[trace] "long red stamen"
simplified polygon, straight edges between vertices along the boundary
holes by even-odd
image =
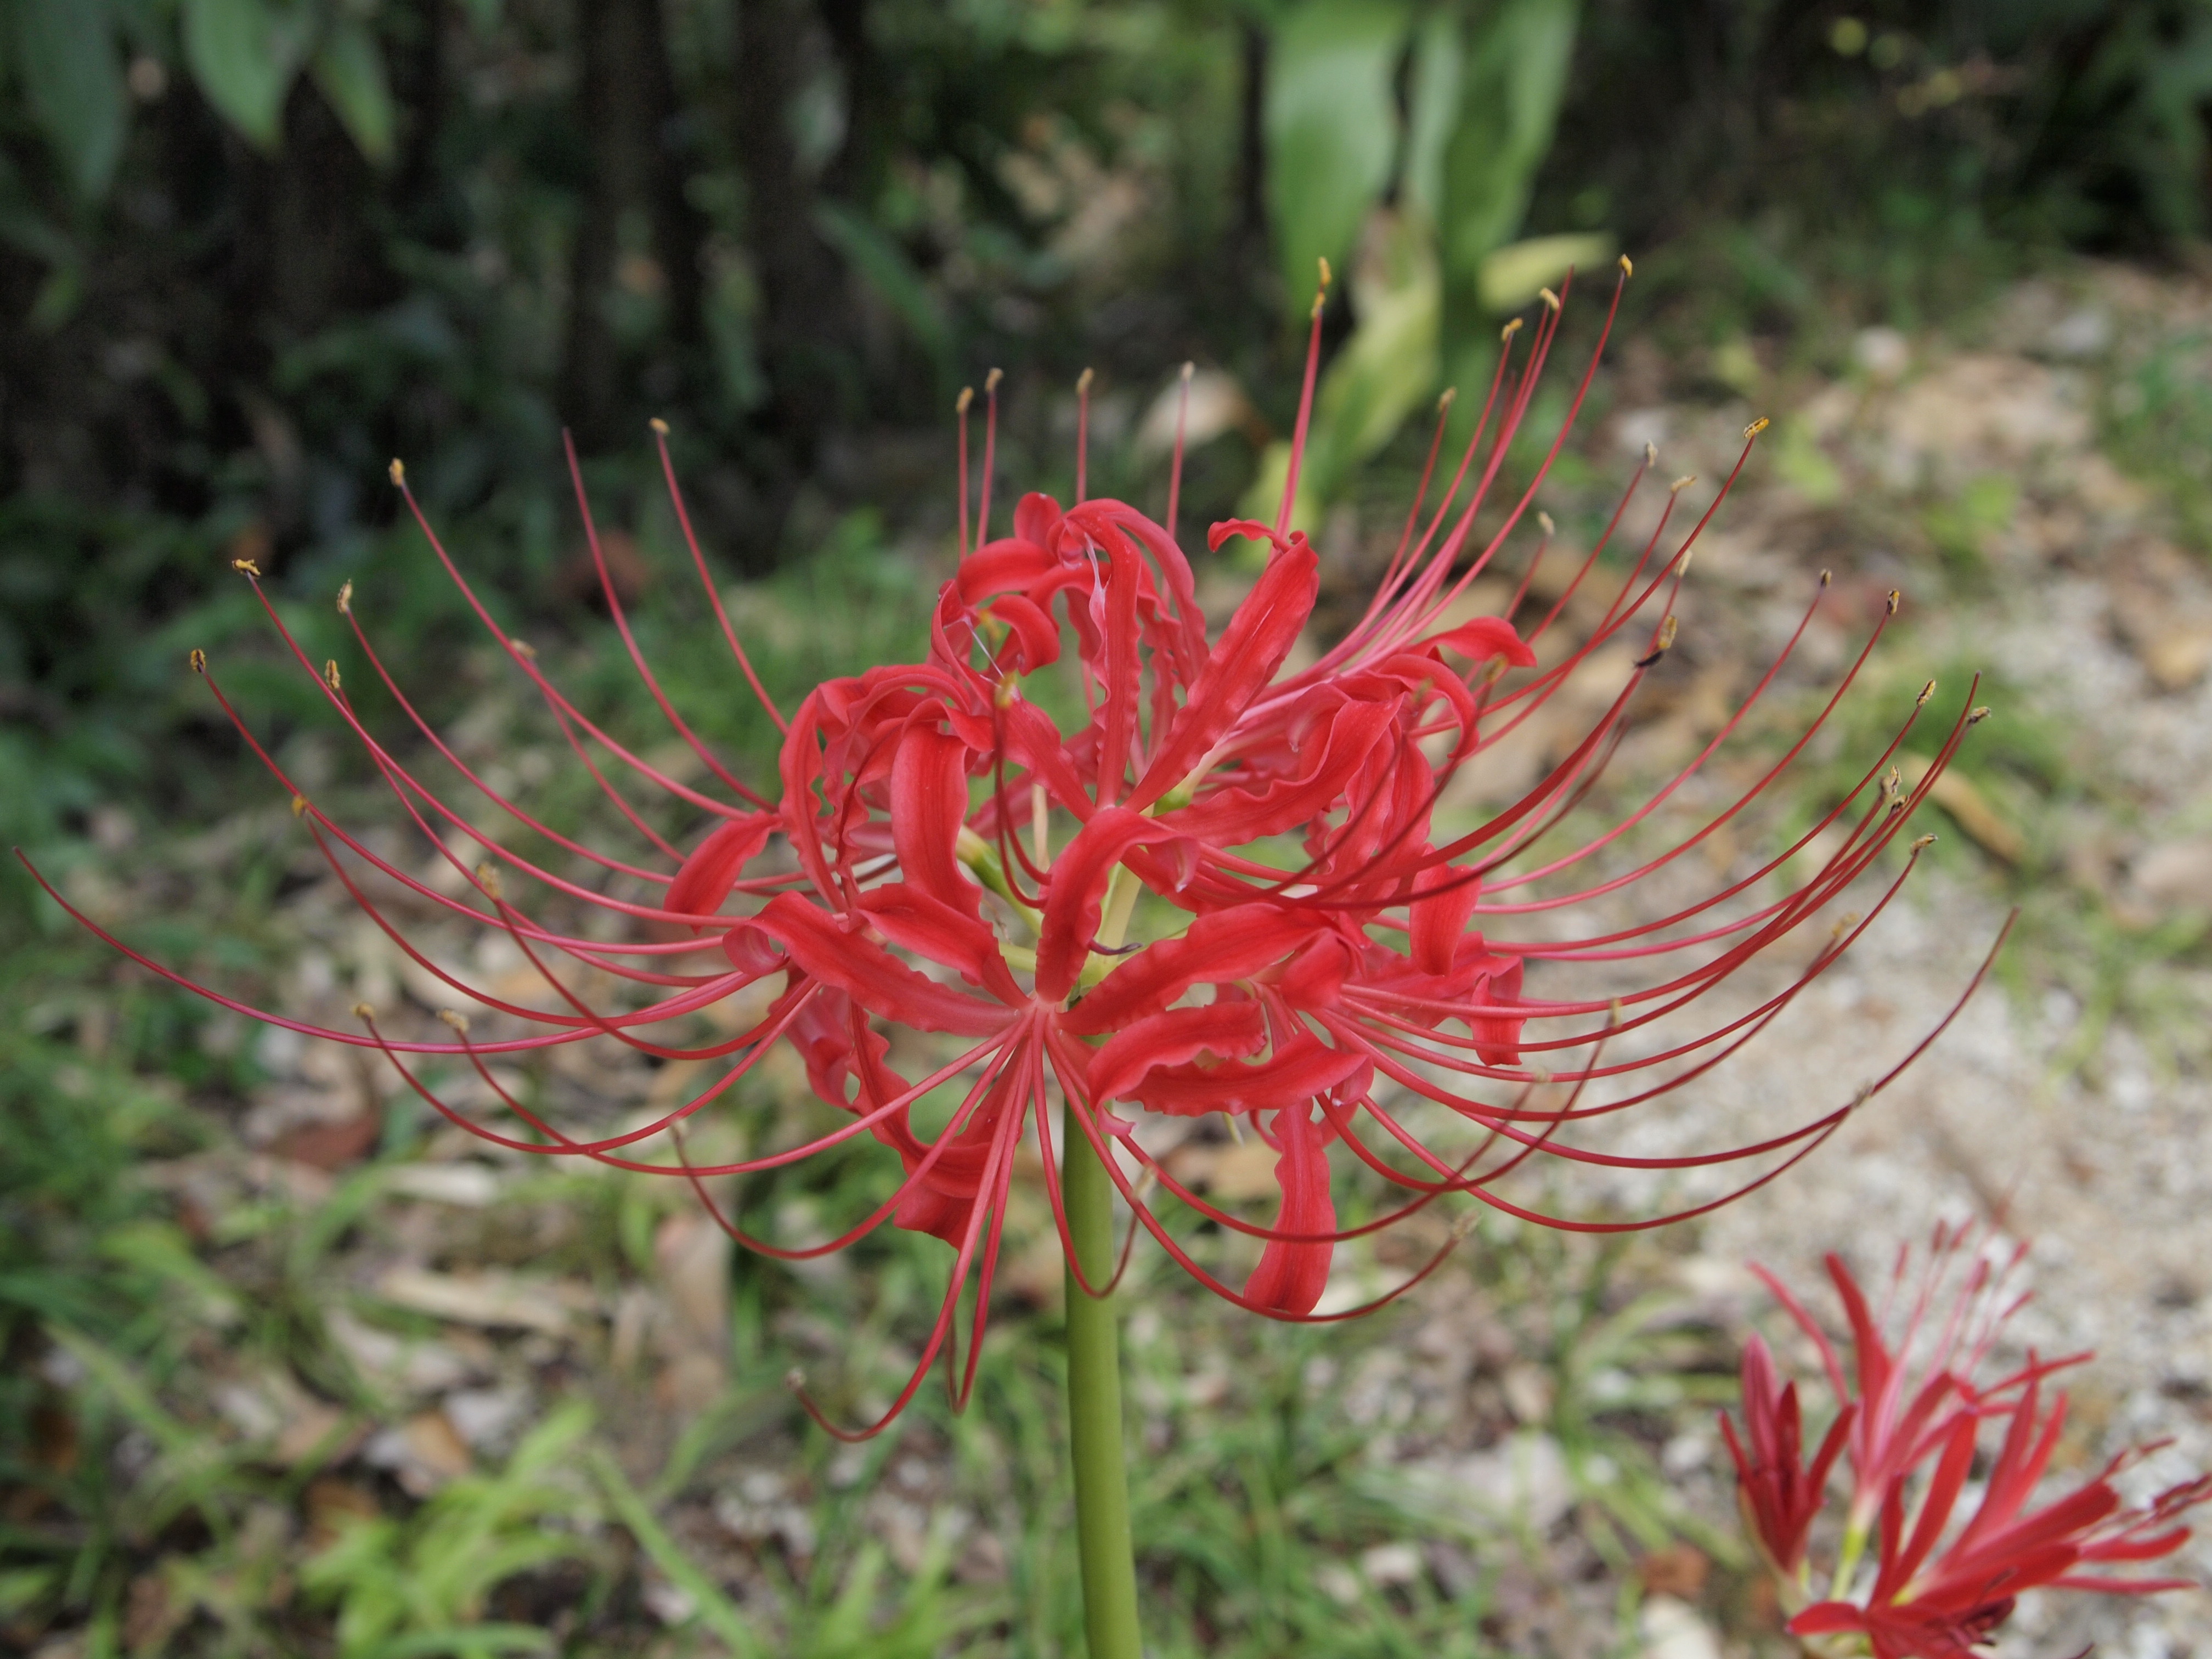
[[[1171,542],[1176,537],[1185,449],[1190,390],[1195,363],[1186,362],[1180,371],[1176,429],[1173,447],[1164,526],[1169,538]]]
[[[1273,529],[1278,536],[1287,535],[1309,433],[1317,378],[1323,314],[1331,274],[1327,258],[1319,260],[1319,278],[1313,304],[1301,392],[1281,500]]]
[[[987,405],[986,430],[975,546],[979,550],[988,540],[991,497],[995,465],[995,442],[998,417],[998,387],[1003,377],[1001,370],[994,367],[985,378],[985,395]]]
[[[1090,417],[1090,397],[1094,372],[1087,367],[1079,377],[1077,383],[1078,410],[1074,501],[1079,505],[1086,499],[1087,448]]]
[[[678,483],[668,447],[669,429],[666,422],[657,418],[651,422],[672,505],[697,574],[728,647],[757,702],[781,732],[788,731],[787,720],[766,690],[749,656],[738,638],[699,544],[683,493]]]

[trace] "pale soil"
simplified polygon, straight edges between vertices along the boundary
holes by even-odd
[[[2031,719],[2053,737],[2068,777],[2057,799],[2001,779],[1923,826],[2017,854],[2012,878],[1985,852],[1942,862],[1764,1037],[1700,1091],[1694,1110],[1644,1124],[1622,1144],[1644,1152],[1745,1141],[1846,1100],[1930,1024],[1972,973],[2015,896],[2029,907],[2006,985],[1987,984],[1930,1053],[1796,1170],[1705,1222],[1697,1247],[1705,1283],[1723,1264],[1761,1261],[1832,1313],[1820,1257],[1839,1251],[1870,1285],[1882,1282],[1900,1245],[1923,1243],[1936,1220],[1966,1221],[2030,1243],[2033,1304],[2013,1322],[2014,1348],[2097,1353],[2072,1376],[2075,1468],[2141,1440],[2173,1443],[2130,1483],[2136,1496],[2212,1462],[2212,1080],[2205,1068],[2212,981],[2200,951],[2164,960],[2148,936],[2212,912],[2212,686],[2204,677],[2212,591],[2205,561],[2170,544],[2160,493],[2121,477],[2094,447],[2090,406],[2106,356],[2081,344],[2116,335],[2123,358],[2203,315],[2204,293],[2112,270],[2086,276],[2071,293],[2038,286],[2011,296],[1979,352],[1925,350],[1892,389],[1874,375],[1816,396],[1802,413],[1854,489],[1891,489],[2002,471],[2025,483],[2012,522],[1990,539],[1988,579],[1962,583],[1887,650],[1904,661],[1886,683],[1892,708],[1923,673],[1948,675],[1931,713],[1953,706],[1959,665],[1995,671],[1993,723]],[[1831,562],[1923,588],[1928,581],[1874,544],[1799,553],[1792,535],[1815,527],[1784,487],[1754,483],[1692,580],[1711,586],[1686,630],[1759,605],[1768,582]],[[2033,1599],[2002,1643],[2007,1653],[2187,1654],[2212,1646],[2212,1595],[2193,1590],[2143,1601]],[[1711,416],[1689,428],[1690,465],[1708,472],[1734,448],[1732,424]],[[2212,1578],[2212,1543],[2200,1531],[2183,1571]],[[1680,1182],[1678,1197],[1719,1190],[1709,1170]],[[1770,967],[1758,983],[1778,988],[1788,973]]]
[[[2135,1440],[2172,1437],[2151,1476],[2212,1465],[2212,1169],[2197,1156],[2212,1114],[2212,972],[2170,935],[2212,905],[2212,580],[2203,556],[2179,549],[2160,491],[2124,477],[2097,447],[2094,404],[2110,374],[2212,311],[2205,291],[2116,270],[2020,292],[1998,310],[1974,349],[1870,337],[1848,382],[1800,389],[1696,562],[1677,653],[1615,772],[1622,789],[1681,761],[1714,728],[1793,623],[1821,567],[1835,568],[1837,626],[1816,626],[1784,690],[1792,707],[1841,665],[1893,583],[1911,591],[1865,695],[1900,715],[1925,678],[1942,679],[1929,718],[1958,707],[1962,665],[1995,670],[1990,736],[2020,720],[2056,750],[2058,785],[1996,767],[1927,811],[1946,842],[1863,942],[1731,1066],[1607,1144],[1645,1155],[1738,1144],[1844,1103],[1942,1014],[2019,899],[2029,910],[2003,983],[1986,984],[1936,1048],[1799,1168],[1660,1245],[1705,1311],[1776,1320],[1736,1263],[1766,1262],[1826,1309],[1819,1258],[1832,1249],[1871,1279],[1941,1218],[2032,1241],[2035,1301],[2013,1330],[2040,1352],[2099,1351],[2075,1375],[2075,1468]],[[615,1293],[531,1276],[543,1205],[498,1219],[522,1171],[449,1133],[398,1188],[389,1224],[338,1265],[350,1292],[447,1320],[447,1338],[408,1347],[341,1313],[331,1335],[401,1405],[360,1455],[419,1495],[504,1449],[542,1404],[537,1376],[578,1358],[650,1392],[653,1403],[619,1431],[665,1448],[669,1423],[714,1401],[726,1382],[727,1261],[714,1229],[674,1206],[653,1232],[659,1279]],[[1432,1499],[1459,1513],[1470,1487],[1524,1506],[1577,1570],[1555,1448],[1513,1466],[1497,1423],[1541,1424],[1546,1401],[1482,1299],[1440,1287],[1407,1324],[1350,1331],[1328,1370],[1353,1422],[1376,1424],[1375,1468],[1412,1516]],[[331,1190],[301,1137],[348,1132],[393,1081],[324,1049],[273,1039],[262,1053],[281,1074],[244,1125],[253,1158],[201,1157],[159,1176],[210,1212],[273,1190],[314,1205]],[[308,948],[283,992],[286,1009],[343,1024],[355,999],[433,1010],[453,997],[380,945],[327,881],[290,904]],[[2212,1650],[2212,1594],[2024,1608],[2006,1637],[2007,1651],[2062,1656],[2088,1643],[2142,1659]],[[813,1549],[800,1490],[765,1446],[689,1519],[686,1540],[745,1581],[736,1545]],[[1599,438],[1610,464],[1660,441],[1662,472],[1724,473],[1752,408],[1653,406],[1618,412]],[[1990,476],[2019,479],[2018,504],[1985,534],[1981,574],[1938,574],[1921,515]],[[1615,1640],[1609,1582],[1505,1610],[1504,1638],[1565,1653],[1603,1652]],[[557,1086],[626,1113],[673,1100],[683,1077],[559,1050]],[[1723,869],[1749,869],[1779,829],[1772,821],[1674,865],[1622,915],[1708,891]],[[1570,1206],[1649,1208],[1717,1194],[1719,1176],[1704,1170],[1673,1181],[1583,1176],[1555,1189]],[[1687,1410],[1666,1460],[1700,1512],[1723,1523],[1730,1510],[1709,1417]],[[286,1377],[240,1377],[235,1421],[270,1419],[304,1445],[327,1423]],[[1674,1604],[1644,1620],[1644,1644],[1664,1659],[1704,1659],[1717,1614]],[[1200,1354],[1173,1383],[1137,1382],[1140,1411],[1221,1398],[1235,1360]],[[1371,1585],[1427,1571],[1452,1595],[1474,1583],[1464,1552],[1360,1558]],[[886,1491],[870,1522],[911,1566],[933,1501]],[[963,1577],[1003,1577],[1006,1552],[965,1508]],[[1744,992],[1779,988],[1811,949],[1812,931],[1744,975]],[[524,994],[535,977],[493,939],[471,969]],[[1048,1298],[1056,1266],[1010,1248],[1010,1281]],[[915,1456],[914,1492],[939,1491],[952,1478],[944,1448]],[[1475,790],[1501,793],[1532,755],[1501,757]],[[1141,1366],[1165,1339],[1139,1317],[1133,1333]],[[2212,1578],[2211,1540],[2191,1547],[2187,1571]],[[1686,809],[1729,799],[1719,783],[1685,792]],[[456,1103],[491,1109],[490,1094],[463,1078]],[[1717,1636],[1729,1648],[1772,1638],[1729,1626]],[[1374,1264],[1347,1258],[1348,1291]],[[458,963],[465,945],[426,932]]]

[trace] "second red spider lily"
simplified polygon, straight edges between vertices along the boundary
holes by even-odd
[[[1888,1309],[1877,1316],[1838,1257],[1826,1259],[1850,1328],[1851,1364],[1846,1368],[1821,1327],[1771,1274],[1759,1273],[1817,1346],[1838,1411],[1809,1466],[1804,1462],[1796,1382],[1782,1383],[1764,1342],[1747,1342],[1742,1367],[1744,1433],[1723,1417],[1746,1525],[1774,1576],[1794,1633],[1818,1655],[1871,1654],[1875,1659],[1967,1659],[2010,1616],[2019,1595],[2035,1588],[2133,1595],[2188,1587],[2189,1579],[2115,1577],[2110,1568],[2170,1557],[2189,1537],[2182,1516],[2212,1496],[2212,1476],[2176,1483],[2136,1508],[2122,1500],[2115,1479],[2159,1447],[2124,1453],[2068,1492],[2032,1508],[2059,1446],[2068,1405],[2063,1392],[2044,1407],[2048,1378],[2089,1356],[2025,1362],[1988,1379],[1981,1376],[2005,1320],[2026,1300],[2010,1287],[2024,1251],[1997,1259],[1973,1249],[1971,1234],[1938,1227],[1917,1285],[1908,1289],[1910,1255],[1900,1251]],[[1845,1446],[1850,1487],[1832,1561],[1816,1570],[1807,1545]],[[1978,1497],[1969,1480],[1983,1462]]]
[[[1641,888],[1772,791],[1854,681],[1899,602],[1893,593],[1823,707],[1778,759],[1625,870],[1606,865],[1740,731],[1829,596],[1824,574],[1787,644],[1708,744],[1640,805],[1554,852],[1539,847],[1575,822],[1650,673],[1675,641],[1674,608],[1705,516],[1678,530],[1680,481],[1570,648],[1538,656],[1613,546],[1651,458],[1548,605],[1529,609],[1548,525],[1502,615],[1468,615],[1465,597],[1522,528],[1595,373],[1603,331],[1559,429],[1516,495],[1495,496],[1561,323],[1551,295],[1524,351],[1511,326],[1472,438],[1435,497],[1443,422],[1393,558],[1362,617],[1310,666],[1286,669],[1319,591],[1316,553],[1288,523],[1319,355],[1317,305],[1290,478],[1277,522],[1216,524],[1209,545],[1243,535],[1269,549],[1265,570],[1218,635],[1210,632],[1176,530],[1118,501],[1022,497],[1007,537],[990,537],[996,384],[971,536],[963,398],[960,565],[939,593],[926,657],[818,685],[787,716],[764,692],[692,539],[690,550],[737,668],[784,732],[775,790],[754,787],[695,734],[644,659],[611,581],[606,605],[650,696],[713,781],[684,783],[593,722],[499,624],[422,519],[429,545],[641,844],[617,854],[556,834],[416,720],[424,738],[507,833],[447,802],[358,720],[340,673],[283,636],[459,882],[441,891],[331,819],[256,744],[334,869],[400,949],[477,1012],[440,1036],[397,1033],[364,1006],[362,1031],[327,1030],[208,996],[282,1025],[384,1052],[437,1111],[507,1148],[693,1180],[766,1170],[867,1135],[900,1161],[898,1191],[827,1243],[792,1246],[724,1224],[751,1249],[793,1258],[841,1248],[885,1223],[935,1236],[954,1252],[946,1291],[911,1379],[866,1433],[893,1419],[954,1340],[963,1293],[976,1291],[966,1365],[951,1366],[955,1400],[967,1397],[1021,1143],[1037,1142],[1048,1202],[1068,1238],[1054,1138],[1080,1138],[1144,1231],[1208,1288],[1251,1310],[1292,1321],[1348,1317],[1389,1298],[1318,1312],[1337,1247],[1451,1198],[1558,1226],[1615,1231],[1704,1212],[1590,1222],[1538,1209],[1507,1185],[1538,1156],[1618,1170],[1741,1165],[1742,1192],[1790,1167],[1899,1070],[1749,1145],[1653,1158],[1607,1150],[1601,1132],[1621,1115],[1692,1084],[1766,1028],[1895,896],[1924,842],[1914,842],[1862,916],[1838,926],[1791,975],[1686,1034],[1679,1019],[1874,870],[1982,712],[1965,697],[1909,791],[1893,763],[1932,684],[1842,799],[1794,842],[1715,890],[1635,921],[1518,930]],[[594,1040],[716,1068],[688,1101],[621,1133],[551,1121],[506,1091],[485,1058]],[[1547,706],[1591,654],[1618,641],[1635,656],[1609,705],[1520,798],[1485,820],[1443,828],[1437,811],[1453,779]],[[694,1164],[668,1139],[696,1114],[740,1101],[739,1083],[781,1043],[794,1048],[831,1121],[792,1146],[724,1164]],[[1213,1203],[1148,1150],[1143,1121],[1221,1114],[1275,1151],[1276,1211],[1259,1219]],[[532,1006],[436,963],[370,901],[364,870],[514,941],[548,988]],[[1256,1266],[1233,1285],[1199,1261],[1156,1200],[1259,1242]],[[463,1059],[519,1122],[481,1124],[439,1097],[417,1068],[422,1056]],[[665,1040],[670,1023],[744,995],[754,1002],[739,1030],[689,1045]],[[625,775],[709,824],[686,853],[618,781]],[[1337,1223],[1338,1188],[1360,1168],[1399,1194],[1356,1228]],[[416,718],[356,621],[348,592],[339,601],[368,667]],[[1036,690],[1064,673],[1077,698],[1057,721]],[[1634,969],[1641,984],[1583,990],[1577,975]],[[933,1134],[914,1115],[931,1096],[951,1107]],[[593,908],[645,938],[574,920]],[[606,1006],[583,994],[586,981],[622,988]]]

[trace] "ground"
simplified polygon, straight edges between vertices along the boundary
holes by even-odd
[[[1831,371],[1751,374],[1735,397],[1620,360],[1555,501],[1565,559],[1647,443],[1664,480],[1702,512],[1757,415],[1776,420],[1698,552],[1670,653],[1590,817],[1671,776],[1730,717],[1831,571],[1829,601],[1732,746],[1669,804],[1680,827],[1736,798],[1846,665],[1895,586],[1903,607],[1850,701],[1789,787],[1613,907],[1640,915],[1756,867],[1850,783],[1933,678],[1927,721],[1989,705],[1925,813],[1939,841],[1862,940],[1732,1063],[1609,1145],[1641,1155],[1741,1143],[1844,1104],[1944,1016],[2014,910],[2008,951],[1940,1042],[1801,1164],[1700,1221],[1613,1243],[1486,1220],[1445,1270],[1371,1322],[1284,1332],[1210,1302],[1140,1246],[1127,1329],[1147,1607],[1162,1654],[1782,1653],[1788,1644],[1741,1540],[1714,1423],[1747,1328],[1808,1364],[1743,1263],[1764,1262],[1823,1309],[1819,1259],[1838,1250],[1871,1282],[1942,1220],[2027,1244],[2035,1299],[2012,1325],[2012,1347],[2097,1355],[2072,1375],[2071,1469],[2136,1442],[2170,1438],[2142,1480],[2212,1464],[2212,1256],[2191,1152],[2212,1113],[2206,926],[2212,910],[2212,588],[2202,515],[2212,288],[2185,276],[2069,265],[1927,337],[1864,330]],[[548,1638],[571,1652],[1079,1652],[1056,1388],[1058,1267],[1041,1198],[1018,1209],[975,1406],[956,1419],[931,1389],[897,1433],[853,1449],[808,1429],[783,1382],[794,1364],[847,1416],[896,1387],[943,1267],[934,1241],[906,1238],[793,1271],[738,1256],[681,1185],[554,1170],[436,1124],[383,1063],[221,1016],[189,1034],[214,1076],[193,1085],[117,1073],[114,1025],[149,994],[132,973],[93,989],[58,983],[32,1012],[82,1053],[50,1079],[51,1099],[126,1123],[130,1199],[76,1248],[160,1291],[125,1327],[57,1310],[39,1346],[33,1458],[45,1471],[9,1494],[0,1637],[39,1654],[528,1651]],[[66,890],[103,921],[188,908],[195,927],[151,942],[337,1027],[362,1000],[421,1024],[459,999],[361,919],[277,793],[189,842],[109,812]],[[2193,1590],[2143,1601],[2029,1599],[2002,1638],[2007,1653],[2189,1654],[2212,1644],[2212,1595]],[[678,1099],[692,1072],[578,1046],[532,1069],[435,1078],[449,1103],[489,1117],[504,1088],[619,1123]],[[744,1217],[787,1239],[824,1236],[885,1190],[878,1162],[859,1156],[743,1194]],[[1450,810],[1471,815],[1556,750],[1626,669],[1595,659],[1559,709],[1474,772]],[[485,695],[453,737],[461,755],[535,787],[567,757],[509,692]],[[1576,1170],[1535,1188],[1575,1215],[1646,1213],[1719,1195],[1718,1172],[1658,1179]],[[430,960],[513,994],[539,985],[521,954],[402,897],[392,908]],[[1209,1131],[1171,1149],[1180,1172],[1226,1201],[1267,1191],[1271,1159]],[[1401,1279],[1444,1224],[1341,1255],[1325,1309]],[[389,799],[354,783],[343,800],[372,847],[449,885]],[[1353,507],[1323,535],[1339,604],[1356,590],[1382,516]],[[804,1097],[803,1076],[770,1067],[745,1102],[762,1125]],[[740,625],[805,629],[787,600],[738,592]],[[1826,936],[1825,925],[1736,990],[1780,989]],[[700,1157],[767,1136],[725,1120],[699,1128]],[[310,789],[330,761],[303,738],[284,757]],[[207,896],[249,862],[264,884]]]

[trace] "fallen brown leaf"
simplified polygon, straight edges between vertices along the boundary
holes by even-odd
[[[1275,1172],[1278,1153],[1255,1137],[1225,1145],[1188,1143],[1176,1148],[1168,1161],[1169,1172],[1183,1183],[1221,1200],[1234,1200],[1264,1197],[1280,1192]]]
[[[374,1493],[357,1485],[333,1477],[321,1477],[309,1483],[304,1496],[310,1550],[319,1550],[333,1541],[344,1527],[356,1522],[377,1519],[383,1511]]]
[[[560,1336],[569,1329],[569,1316],[562,1303],[574,1299],[552,1282],[495,1273],[451,1275],[419,1268],[393,1267],[376,1280],[376,1294],[392,1304],[460,1323],[488,1327],[515,1327]]]
[[[1928,798],[1946,812],[1968,838],[2002,862],[2016,865],[2027,853],[2026,835],[1999,811],[1972,781],[1953,769],[1946,769],[1929,788]],[[1932,763],[1926,756],[1906,756],[1899,766],[1906,789],[1917,789],[1931,769]]]
[[[2160,690],[2171,693],[2187,690],[2203,678],[2208,667],[2212,665],[2212,627],[2200,623],[2165,629],[2155,633],[2142,644],[2138,653],[2149,677]]]
[[[1678,1543],[1645,1554],[1638,1564],[1638,1574],[1647,1594],[1672,1595],[1686,1601],[1694,1601],[1702,1592],[1710,1573],[1711,1564],[1705,1554],[1687,1543]]]

